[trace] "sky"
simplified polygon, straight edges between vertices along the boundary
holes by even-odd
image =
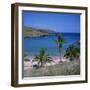
[[[80,33],[80,14],[76,14],[62,13],[55,13],[41,12],[37,12],[27,11],[23,11],[22,16],[23,14],[23,22],[24,26],[38,28],[43,29],[47,29],[52,30],[57,32],[68,33]]]

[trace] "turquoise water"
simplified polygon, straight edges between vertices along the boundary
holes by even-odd
[[[41,48],[46,48],[47,50],[47,54],[48,54],[52,56],[58,56],[59,54],[57,44],[56,45],[55,41],[57,38],[57,36],[55,35],[51,36],[39,37],[32,37],[24,38],[23,45],[24,43],[23,50],[24,48],[24,53],[26,53],[31,56],[38,55]],[[64,38],[66,43],[63,45],[63,47],[62,56],[64,54],[65,50],[69,45],[73,44],[78,41],[80,41],[80,34],[74,33],[62,33],[63,38]]]

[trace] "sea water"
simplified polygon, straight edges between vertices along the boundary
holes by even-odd
[[[57,35],[49,35],[51,36],[47,36],[41,37],[43,36],[39,37],[28,37],[23,39],[23,49],[24,53],[25,53],[30,56],[34,56],[39,54],[40,53],[40,49],[43,48],[47,49],[46,50],[46,53],[50,55],[51,56],[58,56],[59,54],[59,52],[57,44],[55,41],[56,39],[57,41]],[[80,41],[80,33],[62,33],[63,39],[64,37],[65,42],[62,47],[62,52],[61,50],[62,54],[63,56],[66,49],[67,48],[71,45],[76,43],[76,42]]]

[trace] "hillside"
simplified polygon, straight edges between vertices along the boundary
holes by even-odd
[[[55,31],[44,29],[38,29],[31,27],[24,27],[24,37],[37,37],[44,36],[51,35],[55,34]]]

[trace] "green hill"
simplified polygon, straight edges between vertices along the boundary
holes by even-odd
[[[31,27],[24,27],[23,31],[24,33],[24,37],[37,37],[44,36],[51,35],[55,34],[55,31],[44,29],[38,29]]]

